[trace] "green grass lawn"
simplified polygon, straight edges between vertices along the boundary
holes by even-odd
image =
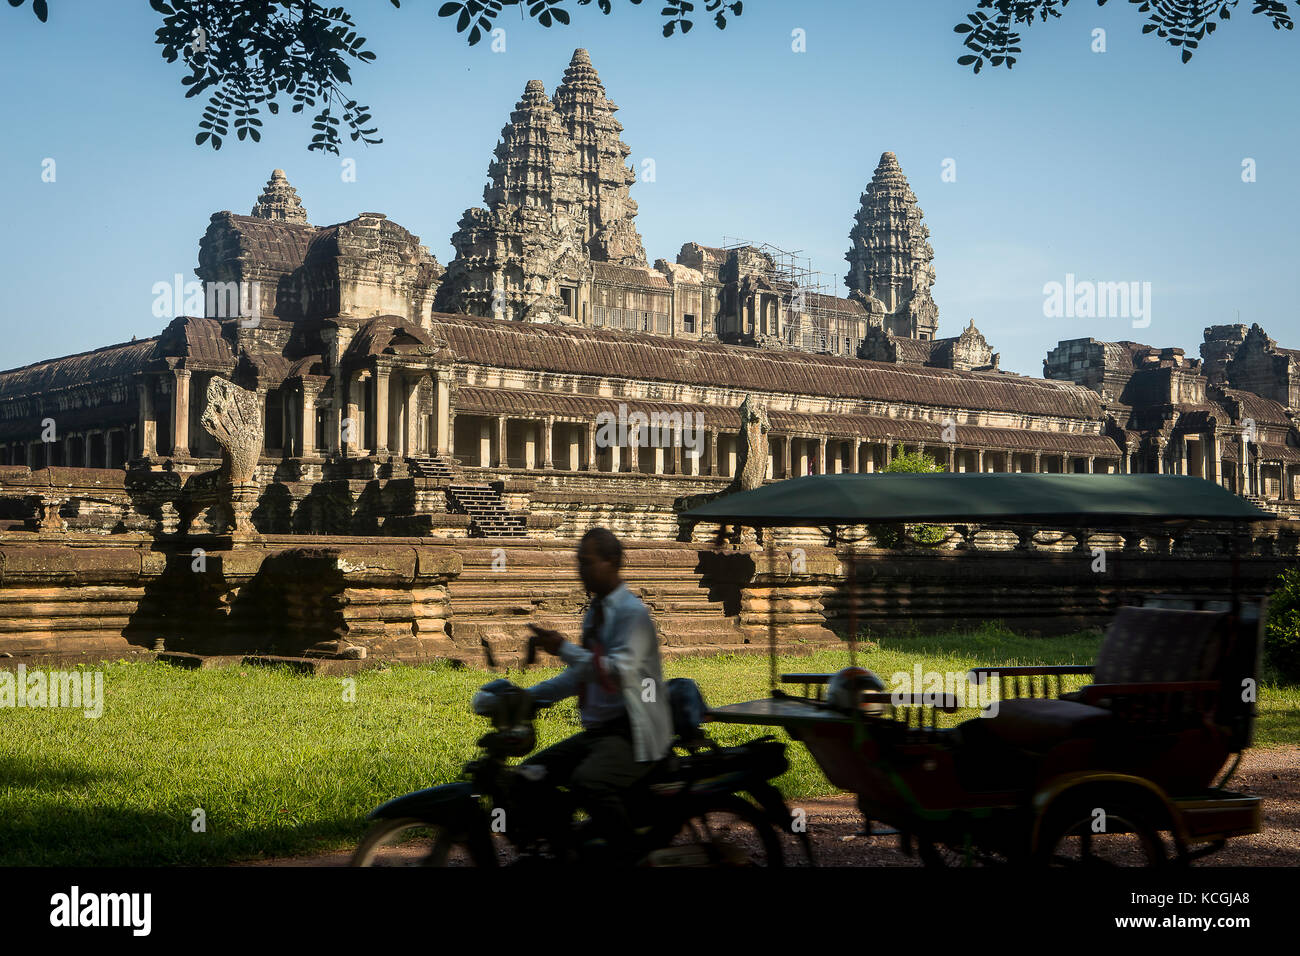
[[[119,663],[104,666],[104,715],[88,720],[78,710],[0,708],[0,865],[122,865],[205,864],[339,848],[353,845],[366,826],[364,816],[373,806],[410,790],[455,779],[487,724],[468,710],[473,691],[496,674],[442,665],[371,670],[355,677],[356,702],[346,702],[341,678],[305,678],[285,670],[254,667],[198,671],[151,663]],[[1099,637],[1025,638],[991,627],[952,636],[880,639],[879,647],[859,652],[858,661],[886,679],[919,663],[925,671],[962,671],[977,663],[1091,663]],[[764,656],[684,659],[666,663],[666,677],[693,677],[714,706],[766,695],[769,664]],[[1300,745],[1300,688],[1263,687],[1256,746]],[[800,744],[790,746],[791,769],[778,784],[791,799],[834,793]],[[578,730],[576,706],[572,699],[546,712],[538,722],[539,746],[548,745]],[[845,652],[822,652],[810,657],[782,658],[781,670],[832,671],[848,663]],[[722,743],[736,743],[774,730],[713,724],[710,733]],[[538,668],[512,678],[529,685],[558,671]],[[200,808],[206,813],[206,832],[194,832],[192,813]]]

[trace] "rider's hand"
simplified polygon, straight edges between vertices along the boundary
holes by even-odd
[[[528,624],[533,633],[532,640],[536,645],[552,655],[558,654],[561,646],[565,640],[561,633],[554,630],[543,628],[535,624]]]

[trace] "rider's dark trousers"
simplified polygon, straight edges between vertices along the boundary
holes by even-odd
[[[628,857],[631,827],[621,793],[645,777],[655,766],[654,761],[641,763],[634,760],[630,725],[625,717],[597,728],[585,730],[532,756],[524,763],[545,765],[547,773],[544,783],[547,787],[566,786],[573,791],[580,804],[590,815],[594,832],[606,840],[615,859]]]

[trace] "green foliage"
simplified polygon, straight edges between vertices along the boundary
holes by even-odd
[[[885,473],[939,473],[946,470],[930,456],[919,452],[912,452],[897,455],[881,470]]]
[[[1020,51],[1021,34],[1012,28],[1017,25],[1031,26],[1035,19],[1045,23],[1049,18],[1059,19],[1070,0],[979,0],[977,9],[954,27],[954,32],[964,35],[963,45],[972,52],[958,57],[957,64],[972,67],[974,73],[979,73],[986,60],[993,66],[1012,68]],[[1216,30],[1219,24],[1213,19],[1217,12],[1220,21],[1227,21],[1239,0],[1178,0],[1174,2],[1151,0],[1128,0],[1139,7],[1139,12],[1147,14],[1148,22],[1141,27],[1144,34],[1153,32],[1181,51],[1182,63],[1188,62],[1202,40]],[[1268,17],[1274,28],[1292,30],[1294,23],[1284,0],[1251,0],[1253,7],[1251,13]],[[1098,0],[1098,6],[1104,6],[1108,0]],[[991,16],[985,10],[995,11]]]
[[[882,469],[882,473],[940,473],[946,470],[931,457],[921,452],[899,453]],[[927,524],[909,525],[908,534],[916,543],[926,546],[934,546],[943,542],[947,536],[947,529],[941,526]],[[890,548],[897,546],[901,532],[897,526],[885,525],[872,525],[871,531],[879,547]]]
[[[1284,679],[1293,682],[1300,682],[1300,570],[1291,569],[1284,572],[1278,579],[1278,587],[1269,598],[1269,610],[1265,630],[1264,646],[1268,662]]]
[[[569,0],[450,0],[441,5],[438,11],[440,17],[456,17],[456,29],[458,33],[468,32],[468,44],[475,45],[485,36],[490,35],[497,17],[505,7],[521,7],[543,27],[548,28],[554,24],[569,25],[571,14],[563,7]],[[712,13],[715,26],[719,29],[726,29],[728,14],[739,17],[742,13],[744,3],[737,0],[665,0],[661,13],[666,19],[662,30],[664,37],[669,37],[679,30],[683,35],[690,32],[695,23],[691,17],[699,3],[703,3],[705,13]],[[594,0],[601,14],[609,15],[613,7],[612,0]],[[578,6],[589,6],[593,0],[575,0]],[[629,0],[634,5],[640,5],[643,0]]]
[[[310,0],[149,0],[151,7],[164,18],[154,36],[168,64],[180,60],[189,72],[182,78],[186,99],[210,90],[194,142],[219,150],[232,130],[239,140],[261,141],[261,108],[278,115],[281,95],[289,99],[292,113],[315,109],[309,150],[339,154],[342,131],[347,131],[352,141],[372,145],[381,143],[369,109],[342,91],[351,84],[350,62],[368,63],[376,59],[343,6],[327,7]],[[471,46],[490,33],[497,16],[506,7],[519,7],[544,27],[571,22],[566,0],[467,0],[443,3],[437,14],[456,18],[456,32],[467,33]],[[663,36],[690,32],[696,7],[702,3],[719,30],[725,28],[728,15],[740,17],[744,4],[738,0],[665,0],[661,14],[665,16]],[[48,0],[31,0],[32,11],[44,23],[48,17]],[[595,0],[598,9],[607,16],[612,11],[612,0]],[[28,0],[7,0],[11,7],[21,7]],[[575,0],[579,6],[588,6],[593,0]],[[401,0],[389,0],[398,9]]]

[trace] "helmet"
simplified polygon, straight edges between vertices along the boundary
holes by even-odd
[[[847,667],[832,675],[827,685],[826,698],[828,706],[842,712],[852,712],[860,710],[874,713],[883,712],[887,707],[883,704],[861,704],[860,692],[868,690],[882,691],[886,689],[885,685],[878,676],[869,670],[859,667]]]
[[[482,686],[472,699],[471,706],[473,713],[491,719],[495,732],[489,736],[494,746],[506,756],[515,757],[524,756],[532,750],[536,742],[536,738],[532,720],[535,707],[533,699],[526,690],[505,679],[498,679]]]

